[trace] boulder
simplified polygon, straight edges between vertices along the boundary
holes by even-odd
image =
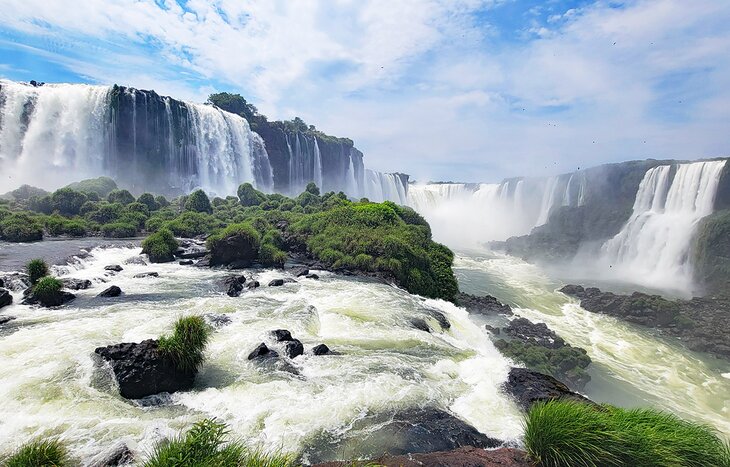
[[[421,331],[428,332],[430,333],[431,331],[428,325],[424,319],[420,318],[413,318],[410,322],[413,327]]]
[[[320,344],[312,348],[312,354],[316,356],[326,355],[332,353],[326,344]]]
[[[312,273],[311,274],[307,274],[305,277],[308,279],[318,280],[319,278],[320,277],[316,274]]]
[[[134,459],[134,454],[124,442],[118,442],[107,450],[102,452],[90,460],[85,466],[88,467],[116,467],[133,464]]]
[[[502,329],[505,334],[513,338],[544,347],[554,349],[562,348],[566,345],[564,340],[553,331],[544,323],[534,323],[525,318],[520,317],[510,321],[508,325]]]
[[[294,276],[296,277],[300,277],[309,275],[309,269],[306,267],[297,267],[292,269],[291,269],[290,273]]]
[[[248,360],[253,360],[263,358],[274,358],[278,357],[278,353],[268,348],[264,343],[260,343],[248,356]]]
[[[270,287],[274,287],[283,286],[285,282],[284,279],[274,279],[270,281],[268,285]]]
[[[3,288],[0,288],[0,308],[2,308],[9,305],[13,303],[13,298],[9,291]]]
[[[249,267],[257,257],[258,253],[258,247],[252,243],[251,238],[245,234],[233,234],[217,241],[211,253],[210,260],[210,266],[225,265],[230,265],[234,262],[243,267]]]
[[[569,284],[558,290],[567,295],[572,296],[578,298],[582,298],[585,294],[585,290],[583,286]]]
[[[456,300],[457,305],[465,308],[470,313],[486,315],[496,315],[500,314],[507,315],[512,315],[511,308],[507,305],[501,303],[494,297],[488,295],[484,296],[477,296],[459,292],[457,295]]]
[[[104,268],[104,269],[108,271],[116,272],[120,272],[124,270],[123,269],[122,266],[118,265],[109,265]]]
[[[170,393],[191,388],[197,371],[185,371],[178,368],[174,362],[159,352],[158,341],[149,339],[139,343],[125,343],[96,348],[95,353],[110,364],[118,384],[121,396],[130,399],[139,399],[151,395],[166,392]]]
[[[133,276],[133,278],[138,278],[159,277],[159,273],[155,272],[147,272],[143,273],[140,273]]]
[[[250,290],[260,287],[260,283],[259,282],[255,280],[251,280],[245,284],[245,287]]]
[[[300,341],[296,339],[291,340],[286,342],[284,348],[285,354],[290,358],[294,358],[304,353],[304,349],[303,345]]]
[[[101,292],[98,296],[98,297],[109,298],[117,297],[121,295],[122,294],[122,290],[117,286],[113,285]]]
[[[147,266],[147,262],[140,256],[135,256],[127,259],[123,261],[123,264],[128,265],[136,265]]]
[[[72,290],[84,290],[88,289],[92,286],[92,282],[87,279],[82,279],[66,278],[62,279],[63,287]]]
[[[281,342],[292,341],[293,339],[292,335],[291,335],[290,331],[282,329],[278,329],[270,332],[272,336],[277,342]]]
[[[228,296],[233,297],[239,297],[244,288],[244,284],[246,283],[246,278],[241,275],[233,275],[225,277],[222,281],[223,288]]]
[[[521,408],[526,411],[536,402],[558,399],[564,399],[593,404],[593,402],[576,392],[572,391],[564,384],[551,376],[523,368],[511,368],[507,382],[503,385],[503,389],[512,396]]]
[[[179,265],[183,266],[192,265],[194,264],[194,261],[189,259],[187,260],[185,260],[179,261]]]
[[[24,292],[24,298],[21,302],[21,304],[28,305],[40,305],[44,307],[55,307],[60,306],[76,298],[76,296],[72,293],[61,290],[49,296],[40,297],[33,293],[31,287]]]
[[[439,311],[429,309],[428,311],[429,315],[433,317],[439,324],[442,330],[447,330],[451,327],[450,323],[444,314]]]

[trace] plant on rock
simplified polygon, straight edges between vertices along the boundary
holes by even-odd
[[[33,293],[35,297],[39,299],[42,303],[47,302],[57,295],[63,287],[63,283],[58,279],[50,276],[46,276],[39,279],[33,287]]]
[[[261,237],[254,227],[246,223],[230,225],[217,234],[210,236],[207,241],[207,245],[211,252],[211,265],[218,265],[229,264],[238,261],[246,263],[252,263],[258,256],[259,249],[261,242]]]
[[[171,231],[168,229],[163,228],[152,234],[142,242],[142,253],[147,254],[151,262],[155,263],[170,262],[174,260],[174,254],[178,248],[179,245]]]
[[[208,197],[204,191],[199,189],[190,194],[187,198],[185,205],[185,210],[197,212],[212,213],[212,207],[210,201]]]
[[[63,467],[70,464],[66,450],[62,443],[57,440],[34,440],[22,446],[2,463],[5,467]]]
[[[41,259],[32,259],[26,266],[26,271],[29,277],[31,284],[34,285],[43,277],[47,276],[49,272],[48,265]]]
[[[160,337],[158,344],[159,351],[165,356],[169,358],[175,363],[176,367],[183,371],[195,372],[204,361],[204,350],[210,337],[210,329],[201,316],[188,316],[180,318],[175,324],[172,335]]]

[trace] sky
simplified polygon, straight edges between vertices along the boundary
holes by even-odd
[[[211,92],[239,92],[271,119],[301,118],[329,134],[350,137],[364,153],[367,167],[383,171],[408,173],[418,180],[498,181],[506,177],[556,174],[608,162],[649,158],[695,159],[730,155],[730,0],[651,0],[647,1],[529,0],[212,0],[0,0],[0,76],[14,80],[128,85],[195,102],[204,102]]]

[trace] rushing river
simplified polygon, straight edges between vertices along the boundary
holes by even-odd
[[[103,268],[139,255],[139,246],[92,249],[92,255],[70,266],[53,268],[56,275],[94,280],[92,289],[77,292],[77,299],[59,310],[20,306],[21,293],[15,293],[15,302],[0,313],[17,317],[0,330],[0,453],[36,436],[60,435],[78,458],[88,458],[121,440],[137,451],[148,452],[154,443],[204,417],[215,417],[229,424],[233,433],[253,446],[305,455],[340,449],[340,457],[358,457],[360,438],[373,427],[362,421],[375,414],[426,406],[447,409],[492,437],[519,442],[522,430],[519,408],[499,390],[511,364],[492,346],[482,320],[447,302],[417,298],[386,284],[320,273],[321,280],[304,279],[279,287],[265,287],[269,280],[287,275],[275,270],[246,270],[264,285],[235,299],[224,295],[218,283],[226,272],[172,264],[152,265],[125,264],[122,272],[112,275]],[[464,292],[489,293],[512,305],[518,314],[547,324],[572,344],[586,348],[594,362],[587,394],[594,399],[627,406],[654,405],[710,424],[730,433],[730,380],[730,365],[698,356],[636,327],[582,310],[575,301],[554,290],[560,286],[534,266],[506,256],[472,252],[458,256],[455,269]],[[194,390],[174,394],[154,405],[122,400],[92,354],[96,347],[122,342],[136,342],[168,332],[176,318],[190,313],[227,315],[232,322],[214,331]],[[316,357],[308,353],[291,361],[298,375],[281,368],[262,367],[246,357],[274,329],[288,329],[309,349],[322,342],[340,354]],[[32,245],[0,245],[0,272],[18,269],[15,258],[47,255],[49,242]],[[96,298],[99,292],[111,284],[120,286],[125,294],[117,299]],[[88,241],[54,242],[64,258]],[[412,328],[411,319],[424,318],[435,331],[431,334]],[[441,330],[431,312],[441,311],[451,323],[451,329]],[[136,273],[158,271],[159,278],[133,278]]]

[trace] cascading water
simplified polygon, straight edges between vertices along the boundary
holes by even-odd
[[[539,214],[534,225],[539,226],[547,223],[551,212],[556,202],[556,194],[558,190],[559,177],[555,176],[547,179],[545,189],[543,192]]]
[[[631,216],[620,232],[602,246],[603,261],[617,274],[640,284],[680,290],[691,285],[692,269],[690,254],[691,241],[697,224],[702,218],[712,213],[714,201],[721,173],[726,160],[680,164],[676,167],[669,165],[658,166],[647,171],[639,187]]]
[[[370,201],[379,202],[389,200],[402,205],[408,204],[408,192],[411,190],[407,183],[407,177],[396,174],[383,173],[367,169],[365,171],[365,190],[364,194]]]

